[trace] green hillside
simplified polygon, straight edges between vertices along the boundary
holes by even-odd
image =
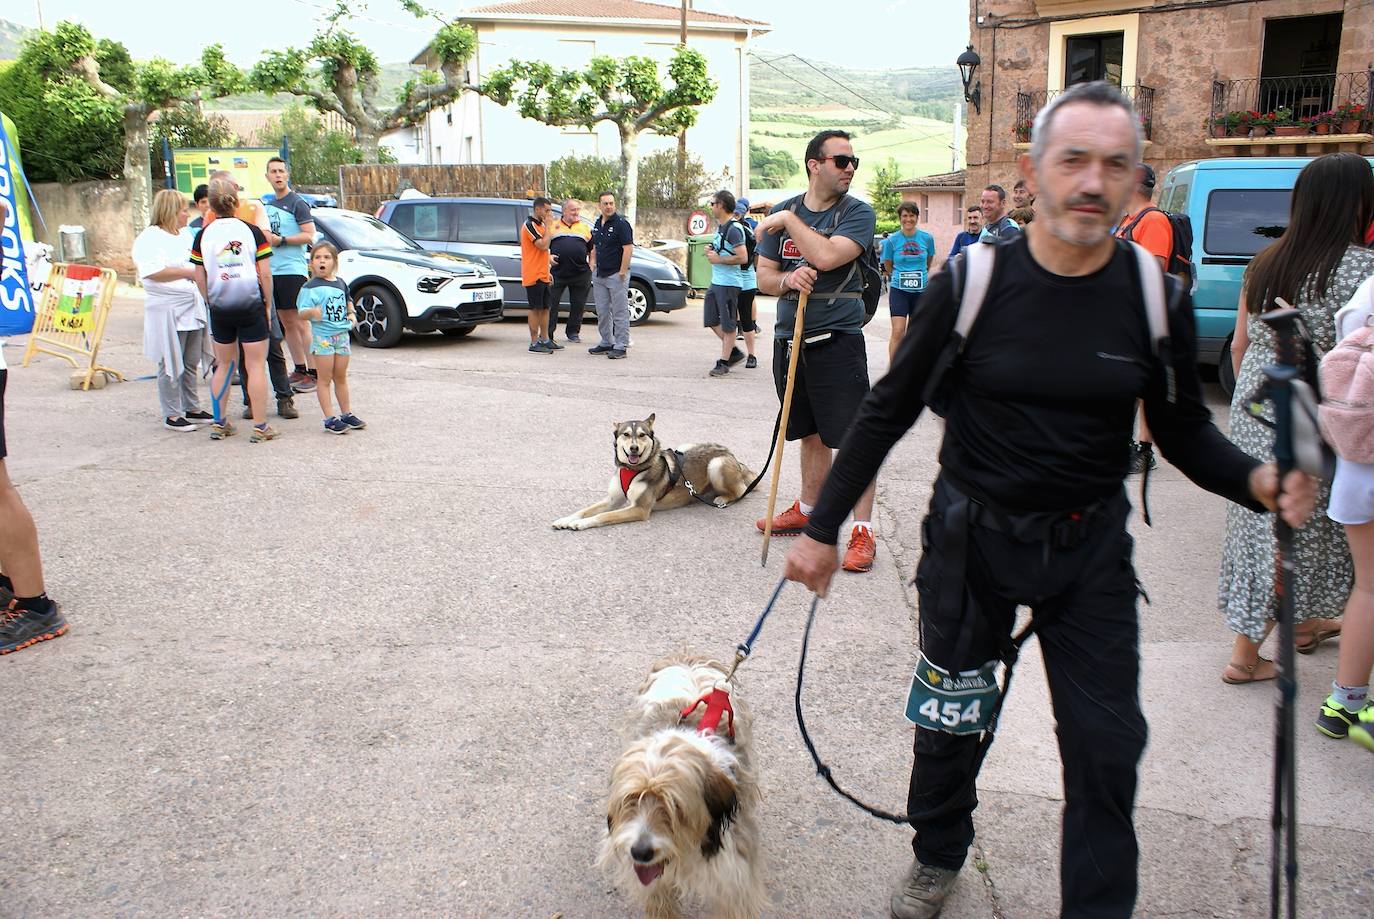
[[[867,168],[894,158],[903,176],[915,176],[950,171],[953,106],[963,100],[958,72],[952,67],[918,68],[899,70],[856,70],[775,52],[761,52],[751,60],[751,186],[782,183],[789,188],[806,184],[801,159],[807,141],[821,128],[845,129],[855,135],[855,149]],[[785,180],[774,166],[771,178],[764,176],[762,163],[779,150],[791,155],[796,166]],[[856,184],[866,185],[862,173]]]
[[[23,26],[4,19],[0,19],[0,60],[15,59],[18,55],[21,44],[24,38],[31,30]]]

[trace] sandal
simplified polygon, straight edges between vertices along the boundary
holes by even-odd
[[[1274,680],[1277,675],[1277,669],[1273,672],[1266,676],[1256,676],[1255,672],[1261,664],[1272,663],[1269,659],[1259,657],[1254,664],[1244,665],[1231,662],[1226,666],[1247,675],[1243,678],[1239,679],[1231,677],[1224,671],[1222,677],[1224,683],[1236,685]]]
[[[1295,637],[1295,649],[1302,654],[1313,654],[1323,641],[1334,638],[1339,638],[1342,629],[1340,623],[1335,626],[1325,628],[1319,625],[1306,632],[1299,632]]]

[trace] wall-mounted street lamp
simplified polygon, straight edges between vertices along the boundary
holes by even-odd
[[[979,55],[973,50],[973,46],[969,45],[966,51],[959,56],[956,62],[961,74],[964,92],[964,99],[972,105],[976,114],[980,114],[981,96],[981,81],[974,83],[976,72],[981,63]]]

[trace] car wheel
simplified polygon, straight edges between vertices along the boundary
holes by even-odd
[[[476,326],[469,326],[458,328],[445,328],[439,330],[443,336],[451,338],[460,338],[465,337],[475,330]]]
[[[652,293],[648,286],[639,281],[631,281],[628,287],[627,294],[629,309],[629,320],[631,325],[639,325],[644,323],[649,319],[654,303]]]
[[[1218,372],[1218,380],[1228,397],[1233,394],[1236,382],[1231,355],[1231,348],[1233,340],[1233,335],[1229,335],[1223,344],[1219,355]]]
[[[399,343],[403,334],[403,310],[394,294],[383,286],[369,285],[358,291],[354,298],[356,319],[355,333],[360,344],[370,348],[390,348]]]

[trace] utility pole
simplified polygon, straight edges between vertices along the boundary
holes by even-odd
[[[960,139],[962,116],[962,107],[961,103],[955,103],[953,112],[952,139],[951,149],[952,153],[951,168],[951,172],[957,172],[959,155]]]
[[[35,0],[37,15],[38,27],[39,31],[45,31],[42,8],[42,0]]]
[[[687,132],[684,128],[679,135],[677,157],[677,171],[679,179],[685,174],[687,158]],[[688,42],[687,19],[690,0],[681,0],[680,25],[680,45],[685,48]]]

